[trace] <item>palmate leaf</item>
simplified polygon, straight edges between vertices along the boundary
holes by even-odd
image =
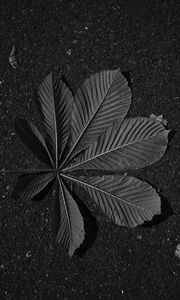
[[[56,236],[56,240],[66,248],[70,256],[72,256],[74,252],[80,245],[83,242],[85,233],[84,230],[84,226],[83,219],[80,212],[78,207],[70,192],[67,188],[62,178],[58,174],[58,187],[56,195],[55,204],[55,208],[54,215],[55,219],[53,223],[55,224],[54,231]]]
[[[30,123],[20,120],[15,123],[16,131],[27,147],[42,161],[48,165],[50,169],[36,170],[36,174],[21,175],[11,195],[16,199],[32,198],[42,191],[46,191],[46,187],[56,179],[57,187],[53,218],[53,228],[56,236],[56,240],[66,248],[71,257],[74,252],[82,243],[85,236],[83,218],[70,190],[70,181],[86,190],[106,215],[119,225],[134,227],[152,219],[155,214],[159,214],[161,210],[160,198],[153,188],[148,184],[136,178],[121,175],[115,176],[93,177],[75,176],[73,171],[90,170],[94,169],[99,170],[121,171],[136,170],[153,163],[160,159],[164,153],[168,142],[167,138],[168,132],[162,123],[155,119],[141,118],[124,119],[130,105],[131,97],[131,92],[124,77],[119,70],[99,72],[88,78],[77,92],[73,103],[72,93],[60,77],[54,77],[51,72],[39,87],[38,92],[38,97],[35,102],[46,134],[45,140],[40,132]]]
[[[92,177],[85,177],[81,176],[77,178],[73,178],[69,173],[68,175],[63,175],[66,179],[74,181],[78,185],[83,188],[89,193],[92,198],[100,207],[106,216],[110,218],[118,225],[133,227],[141,224],[145,221],[150,221],[155,214],[160,214],[161,209],[160,198],[153,188],[147,183],[136,178],[130,177],[126,175],[122,176],[118,175],[114,176]]]
[[[62,154],[68,140],[70,128],[71,114],[73,97],[70,90],[60,76],[54,77],[51,72],[39,86],[38,91],[38,96],[35,100],[35,104],[41,118],[47,137],[47,141],[53,157],[55,167],[57,168],[59,160]]]
[[[19,177],[11,193],[12,198],[15,199],[19,199],[23,200],[30,199],[37,195],[54,179],[55,175],[54,173],[46,173],[48,172],[41,174],[37,173],[31,174],[26,174]]]
[[[73,166],[66,167],[63,171],[69,171],[81,169],[116,170],[121,171],[136,170],[138,169],[154,163],[160,159],[166,150],[168,140],[167,136],[169,131],[165,129],[164,125],[162,123],[151,118],[145,118],[139,117],[137,118],[125,119],[123,122],[114,124],[114,125],[107,128],[105,133],[90,147],[77,158]]]
[[[73,104],[71,126],[71,149],[64,163],[68,160],[72,159],[80,150],[86,148],[86,146],[96,140],[102,132],[104,132],[108,126],[115,122],[123,119],[129,109],[131,101],[131,91],[126,80],[119,69],[111,71],[105,71],[91,75],[78,90],[75,96],[75,100]]]

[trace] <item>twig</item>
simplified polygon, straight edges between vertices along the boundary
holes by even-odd
[[[53,172],[57,173],[59,171],[55,169],[33,169],[35,170],[22,169],[18,170],[20,169],[14,169],[8,170],[2,169],[1,171],[0,169],[0,174],[11,173],[29,173],[27,174],[32,173],[40,173],[49,172]]]

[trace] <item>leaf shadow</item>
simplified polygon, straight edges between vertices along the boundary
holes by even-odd
[[[88,249],[92,246],[96,239],[98,231],[98,228],[96,219],[92,214],[88,207],[83,203],[77,195],[78,194],[72,193],[75,200],[77,204],[83,218],[84,224],[85,233],[85,237],[83,242],[77,250],[76,248],[75,254],[80,257],[82,258],[85,254]]]
[[[159,215],[155,215],[151,221],[146,221],[141,225],[139,226],[146,228],[151,227],[155,225],[159,224],[167,220],[169,216],[175,215],[174,214],[173,210],[169,202],[165,197],[160,194],[159,194],[161,198],[161,214]]]
[[[170,131],[168,135],[168,143],[167,147],[166,152],[170,149],[171,149],[172,146],[171,143],[173,139],[177,132],[176,130],[170,130]]]
[[[147,227],[151,227],[167,220],[168,218],[169,217],[175,214],[168,200],[160,193],[159,194],[159,195],[161,199],[161,214],[159,215],[155,215],[151,221],[146,221],[141,225],[140,226],[147,228]],[[171,130],[168,135],[168,143],[166,151],[168,151],[169,148],[171,148],[171,142],[176,133],[176,131],[175,130]],[[151,185],[156,189],[152,184]]]
[[[175,135],[176,135],[177,131],[173,129],[172,131],[171,129],[168,135],[168,144],[171,142]]]
[[[130,71],[123,71],[121,72],[127,81],[130,88],[132,89],[132,82],[130,74],[132,71],[133,70],[128,70]]]

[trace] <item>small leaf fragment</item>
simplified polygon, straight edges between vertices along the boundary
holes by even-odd
[[[11,66],[15,69],[18,67],[18,62],[16,56],[16,50],[14,44],[11,51],[11,52],[9,56],[9,62]]]
[[[168,122],[166,118],[165,120],[163,117],[163,115],[159,115],[157,116],[153,114],[152,115],[151,113],[150,118],[152,118],[160,122],[165,126],[167,126]]]

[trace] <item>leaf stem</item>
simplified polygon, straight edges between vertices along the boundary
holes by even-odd
[[[32,170],[24,169],[13,169],[9,170],[1,169],[0,172],[0,174],[11,173],[29,173],[27,174],[32,173],[37,173],[52,172],[58,172],[58,170],[56,169],[36,169]]]

